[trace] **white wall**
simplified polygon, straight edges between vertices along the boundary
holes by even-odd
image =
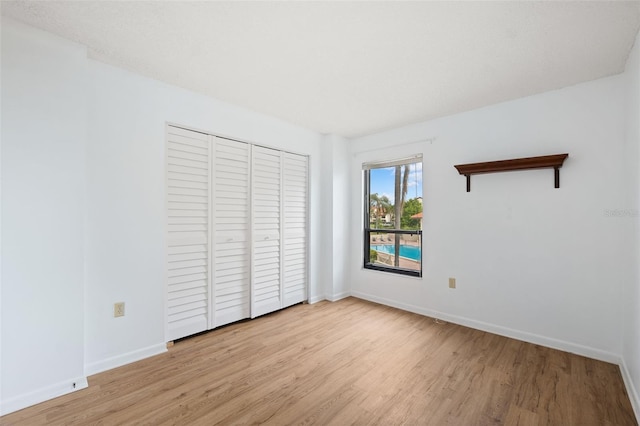
[[[350,186],[349,173],[349,167],[348,140],[334,135],[331,145],[332,149],[332,160],[333,180],[332,191],[333,215],[331,223],[333,228],[332,254],[333,266],[332,292],[327,296],[331,300],[336,300],[348,296],[350,292],[349,277],[349,223],[350,217],[349,213],[351,197],[354,189]]]
[[[623,340],[622,363],[622,371],[636,415],[640,420],[640,268],[638,257],[640,253],[640,226],[639,222],[640,206],[639,196],[640,188],[640,176],[639,172],[640,158],[640,35],[638,35],[633,49],[627,63],[625,74],[627,89],[627,109],[626,160],[625,164],[628,172],[627,179],[627,201],[624,206],[627,213],[620,219],[628,222],[629,230],[627,234],[631,248],[627,254],[632,266],[629,273],[629,278],[626,282],[624,297]]]
[[[331,236],[323,233],[321,194],[331,192],[331,179],[326,184],[320,157],[322,136],[311,131],[87,59],[85,48],[3,18],[2,23],[2,288],[2,409],[4,413],[62,394],[76,386],[86,385],[85,376],[163,351],[165,340],[165,124],[169,122],[310,156],[311,217],[310,232],[310,299],[325,297],[320,248],[330,244]],[[113,303],[122,301],[126,303],[126,316],[113,319]]]
[[[91,135],[87,143],[87,269],[86,358],[88,375],[164,350],[165,323],[165,206],[164,202],[165,122],[171,122],[211,132],[311,156],[311,200],[312,210],[311,241],[319,241],[324,237],[317,222],[321,215],[319,197],[321,193],[320,135],[292,125],[238,108],[94,61],[89,61],[91,92],[89,127]],[[323,294],[316,260],[319,250],[312,244],[311,299]],[[126,317],[112,318],[113,302],[124,301],[126,305]]]
[[[348,277],[348,238],[347,227],[349,220],[349,196],[351,192],[348,179],[348,140],[340,136],[331,134],[323,136],[321,155],[321,166],[322,192],[320,199],[322,216],[321,221],[321,230],[326,237],[317,248],[321,253],[321,279],[323,294],[318,293],[311,302],[325,299],[333,301],[349,296]]]
[[[361,163],[376,159],[396,158],[413,153],[422,153],[424,158],[424,276],[420,279],[362,269],[362,222],[361,191],[351,196],[351,270],[352,294],[391,305],[506,335],[603,359],[618,362],[622,347],[621,322],[622,288],[631,266],[624,254],[629,248],[623,236],[627,230],[624,220],[605,216],[605,211],[626,206],[624,162],[624,78],[616,76],[358,139],[351,146],[351,188],[361,188]],[[553,170],[526,171],[475,176],[471,178],[471,193],[465,192],[465,178],[459,175],[452,165],[466,163],[560,153],[570,153],[561,172],[561,188],[553,189]],[[448,277],[457,277],[457,289],[448,289]]]
[[[2,114],[2,307],[2,352],[1,379],[2,397],[0,413],[5,413],[72,390],[86,385],[83,371],[84,329],[83,250],[85,170],[84,153],[87,127],[84,120],[86,108],[85,51],[82,47],[8,20],[2,19],[2,79],[1,92]]]
[[[95,62],[90,60],[90,73],[93,95],[89,125],[92,135],[88,143],[87,167],[88,171],[87,308],[87,364],[89,374],[159,351],[164,344],[165,254],[164,225],[165,219],[164,194],[164,122],[168,121],[274,147],[311,155],[312,205],[319,205],[314,199],[320,170],[318,164],[319,135],[261,115],[255,114],[179,89]],[[112,306],[115,301],[125,301],[128,314],[123,318],[113,319]],[[312,271],[311,298],[316,294],[318,269]],[[312,222],[312,239],[318,239],[320,231]]]
[[[164,232],[164,125],[170,122],[311,156],[311,300],[342,297],[351,290],[355,295],[526,340],[616,362],[623,353],[627,383],[640,384],[640,334],[637,218],[607,216],[605,212],[638,207],[639,87],[638,48],[634,52],[626,74],[350,141],[333,135],[325,136],[90,60],[80,46],[2,18],[2,159],[2,227],[0,408],[3,413],[61,394],[86,384],[84,376],[164,350],[165,237]],[[425,239],[424,278],[418,279],[362,270],[361,162],[418,152],[424,155]],[[454,170],[453,164],[561,152],[571,154],[561,172],[561,189],[554,189],[551,170],[477,176],[472,179],[472,193],[466,193],[464,179]],[[126,317],[114,319],[111,308],[116,301],[126,301]],[[447,277],[457,277],[458,289],[447,289]]]
[[[319,271],[319,277],[322,284],[318,290],[314,297],[310,298],[310,302],[314,303],[325,299],[332,294],[332,275],[333,267],[332,244],[331,236],[332,234],[332,219],[333,203],[331,190],[333,181],[332,152],[332,135],[323,135],[322,146],[320,154],[320,163],[318,166],[321,171],[321,185],[322,189],[317,199],[320,206],[320,215],[319,219],[320,225],[323,235],[328,237],[321,240],[312,240],[311,245],[319,252],[321,261],[321,267]]]

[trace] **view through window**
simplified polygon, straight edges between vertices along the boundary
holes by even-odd
[[[363,164],[365,188],[365,218],[364,264],[365,268],[418,276],[422,274],[422,235],[423,213],[422,184],[422,156],[414,156],[407,159]]]

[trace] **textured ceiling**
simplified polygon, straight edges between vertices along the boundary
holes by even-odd
[[[205,94],[321,132],[352,137],[472,109],[622,72],[640,23],[640,2],[208,2],[2,1],[2,14],[88,46],[89,54],[94,59]]]

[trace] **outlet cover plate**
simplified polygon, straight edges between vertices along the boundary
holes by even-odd
[[[124,316],[125,312],[125,306],[124,302],[119,302],[114,304],[114,317],[119,317]]]

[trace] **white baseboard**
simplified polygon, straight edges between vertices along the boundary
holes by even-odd
[[[0,415],[5,415],[42,402],[82,389],[87,388],[88,384],[86,377],[77,377],[61,382],[30,392],[5,400],[0,403]]]
[[[375,296],[360,292],[352,291],[351,295],[355,297],[363,299],[434,318],[503,336],[547,347],[564,351],[599,360],[619,365],[621,360],[620,356],[616,354],[598,349],[574,343],[560,340],[522,331],[480,321],[436,311]]]
[[[636,417],[636,421],[640,422],[640,398],[629,371],[625,361],[623,357],[620,364],[621,373],[623,378],[624,383]]]
[[[324,295],[320,295],[322,296],[314,296],[309,298],[308,301],[309,304],[313,304],[321,301],[326,299]]]
[[[345,298],[350,296],[352,294],[349,292],[342,292],[340,293],[334,294],[330,296],[329,295],[326,299],[332,302],[334,302]]]
[[[95,362],[91,363],[85,365],[85,375],[88,376],[109,370],[118,367],[146,358],[163,353],[167,351],[165,343],[162,343],[126,353]]]

